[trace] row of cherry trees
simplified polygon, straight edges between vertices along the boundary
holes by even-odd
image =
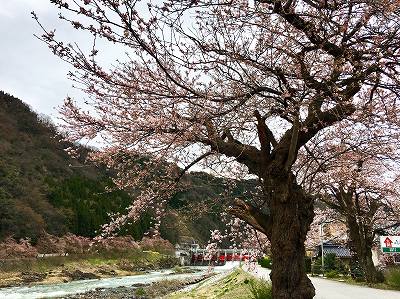
[[[326,210],[319,214],[328,215],[325,220],[341,221],[346,225],[349,245],[363,268],[366,280],[370,282],[377,282],[379,277],[373,263],[371,250],[377,243],[378,236],[400,226],[399,175],[399,148],[398,106],[387,107],[391,116],[385,120],[384,131],[381,126],[371,126],[370,117],[377,117],[369,111],[362,111],[353,115],[352,119],[338,125],[332,133],[322,134],[307,145],[297,163],[299,174],[302,178],[303,184],[326,206]],[[321,141],[325,146],[322,151],[315,151]],[[355,126],[348,122],[354,122]]]
[[[101,149],[92,158],[117,170],[116,184],[122,188],[141,190],[127,215],[132,219],[151,205],[161,212],[181,175],[172,165],[154,176],[157,165],[175,161],[186,171],[194,165],[229,176],[252,176],[258,179],[261,191],[259,196],[250,201],[237,199],[225,209],[268,237],[274,261],[271,274],[273,297],[277,299],[310,299],[316,292],[304,270],[305,240],[314,216],[314,201],[320,194],[329,205],[355,209],[356,220],[346,218],[359,232],[369,226],[359,221],[365,213],[364,204],[373,203],[390,192],[376,194],[361,184],[365,173],[380,162],[380,154],[397,133],[397,112],[399,91],[400,19],[398,0],[254,0],[189,0],[185,1],[167,0],[142,1],[138,0],[51,0],[61,11],[60,17],[78,30],[91,34],[95,43],[87,54],[82,47],[58,40],[54,30],[43,28],[44,34],[40,37],[55,54],[76,68],[70,75],[87,94],[87,108],[67,98],[62,112],[70,140],[76,142],[95,140],[102,143]],[[112,67],[100,64],[102,50],[123,49],[126,55],[117,57]],[[372,143],[379,149],[382,142],[382,151],[372,155],[364,152]],[[135,164],[133,159],[144,154],[151,158],[151,162]],[[128,218],[120,217],[110,226],[110,230]],[[391,182],[392,177],[380,177],[379,182]],[[376,213],[386,212],[379,202]],[[349,167],[334,168],[342,162]],[[108,41],[110,47],[101,49],[98,40],[103,47]],[[329,159],[327,155],[332,155],[337,162]],[[370,137],[368,145],[362,139]],[[353,152],[353,141],[358,146]]]

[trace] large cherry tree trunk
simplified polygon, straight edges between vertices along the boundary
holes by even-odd
[[[347,221],[351,242],[351,246],[353,250],[356,254],[359,262],[364,272],[366,282],[373,283],[381,282],[379,278],[378,272],[376,268],[373,263],[372,257],[373,235],[372,227],[369,226],[362,223],[359,223],[354,215],[347,215]]]
[[[293,182],[287,184],[281,184],[277,191],[280,192],[271,197],[270,207],[271,219],[270,239],[272,248],[272,271],[270,276],[272,283],[272,291],[274,299],[310,299],[314,297],[315,291],[313,286],[305,271],[305,241],[307,233],[314,216],[313,207],[313,201],[310,197],[306,196],[302,189]]]
[[[360,204],[359,197],[354,188],[349,188],[346,192],[343,187],[339,187],[336,191],[335,197],[338,202],[337,208],[341,214],[345,215],[347,226],[349,230],[350,244],[352,251],[356,253],[356,257],[363,270],[365,276],[365,280],[370,283],[380,282],[380,277],[378,272],[373,263],[371,250],[374,242],[373,222],[372,218],[376,213],[380,205],[380,201],[370,200],[368,213],[366,213],[361,209]]]
[[[272,293],[274,299],[309,299],[313,298],[315,294],[315,290],[305,271],[305,241],[307,233],[314,216],[313,206],[314,202],[313,199],[305,194],[301,187],[296,184],[294,176],[291,173],[288,177],[269,177],[264,179],[266,193],[265,202],[268,202],[268,208],[263,210],[247,202],[237,200],[230,212],[248,223],[258,230],[266,234],[271,242],[272,260],[272,270],[270,275],[272,283]]]

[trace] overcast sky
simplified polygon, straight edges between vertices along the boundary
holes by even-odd
[[[52,54],[45,44],[35,38],[34,34],[41,35],[41,29],[31,17],[30,12],[35,11],[43,23],[51,29],[55,28],[72,37],[76,34],[75,30],[60,23],[55,6],[48,0],[0,0],[0,89],[17,97],[32,106],[36,112],[46,114],[55,119],[57,115],[57,107],[61,105],[66,95],[79,97],[78,91],[72,88],[72,82],[68,80],[66,76],[70,66]]]

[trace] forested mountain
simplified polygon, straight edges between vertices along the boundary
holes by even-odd
[[[56,200],[54,196],[59,188],[63,188],[63,184],[69,184],[70,180],[82,178],[92,181],[102,181],[99,173],[94,167],[87,167],[78,161],[71,159],[63,149],[68,146],[57,137],[56,130],[46,118],[39,116],[20,100],[1,92],[0,97],[0,227],[0,237],[11,235],[17,238],[27,236],[34,239],[44,230],[52,234],[60,235],[71,229],[70,225],[76,225],[73,220],[79,221],[76,215],[72,216],[73,211],[64,209],[61,205],[57,207],[48,200],[52,198]],[[79,193],[83,190],[74,190]]]
[[[71,145],[62,141],[55,128],[47,118],[39,116],[20,100],[0,91],[0,239],[11,235],[17,238],[28,237],[35,241],[42,232],[58,235],[70,232],[80,235],[93,237],[101,225],[109,221],[108,213],[123,212],[133,199],[123,191],[104,192],[106,186],[113,187],[108,171],[85,164],[81,161],[73,159],[63,150]],[[180,241],[184,237],[193,238],[203,243],[207,241],[210,229],[221,228],[221,205],[220,194],[224,192],[225,180],[203,173],[192,173],[183,178],[186,188],[175,196],[170,203],[167,214],[162,223],[161,234],[173,243]],[[121,233],[133,235],[135,239],[140,239],[150,226],[151,214],[145,214],[140,222],[124,228]],[[233,194],[241,194],[243,185],[233,189]],[[204,205],[211,207],[209,212],[205,213]],[[82,154],[89,149],[81,148]],[[195,213],[196,219],[192,218]]]

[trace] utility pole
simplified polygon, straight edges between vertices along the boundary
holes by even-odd
[[[324,235],[323,228],[324,224],[329,223],[331,223],[335,221],[333,220],[326,220],[321,222],[320,223],[320,231],[321,249],[321,261],[322,273],[324,277],[325,268],[324,267]]]
[[[324,243],[323,238],[324,240],[323,235],[323,226],[325,223],[326,222],[321,222],[320,225],[320,232],[321,248],[321,267],[323,277],[324,275],[324,251],[323,244],[324,246],[323,241]]]

